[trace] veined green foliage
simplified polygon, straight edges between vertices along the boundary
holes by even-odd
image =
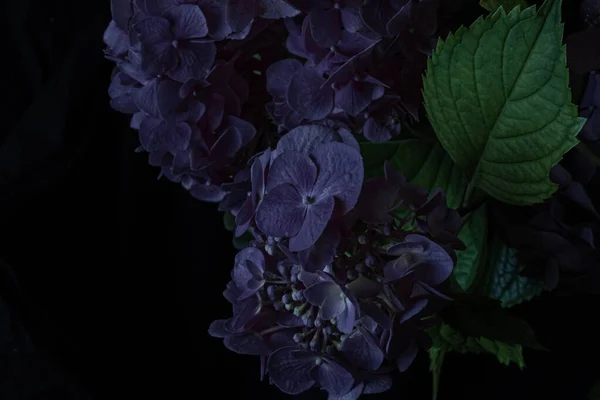
[[[522,10],[516,6],[508,15],[502,8],[488,17],[480,18],[468,28],[462,27],[444,41],[440,40],[436,49],[429,61],[424,81],[424,101],[429,119],[440,141],[456,164],[462,168],[470,181],[465,201],[469,201],[470,193],[476,188],[503,202],[520,205],[538,203],[550,197],[557,187],[549,178],[549,171],[567,151],[577,144],[576,136],[586,120],[578,117],[577,107],[572,104],[566,65],[566,49],[562,43],[563,29],[560,12],[561,0],[548,0],[537,12],[535,6]]]

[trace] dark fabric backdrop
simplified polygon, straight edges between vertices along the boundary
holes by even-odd
[[[221,297],[235,253],[215,206],[195,201],[177,185],[156,178],[158,171],[147,165],[146,155],[133,153],[138,141],[135,132],[127,128],[128,118],[109,109],[107,91],[112,65],[103,58],[102,32],[110,19],[108,0],[83,2],[79,0],[23,0],[1,3],[3,49],[2,53],[0,162],[0,399],[94,399],[141,398],[148,395],[170,399],[187,399],[217,396],[228,398],[286,398],[264,382],[259,382],[259,360],[233,354],[206,333],[210,321],[229,316],[228,303]],[[499,365],[491,356],[448,356],[442,379],[440,399],[582,399],[596,377],[600,378],[597,353],[587,343],[597,344],[596,312],[586,300],[543,298],[516,310],[531,319],[543,343],[554,350],[549,353],[526,352],[528,366],[523,372]],[[426,356],[422,355],[411,370],[398,379],[394,389],[380,399],[430,399],[430,383]],[[313,392],[301,397],[315,398]]]

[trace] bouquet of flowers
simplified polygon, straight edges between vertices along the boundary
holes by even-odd
[[[233,352],[258,357],[261,375],[286,394],[298,394],[315,387],[326,391],[330,399],[350,400],[390,389],[393,374],[405,372],[420,351],[429,352],[435,395],[445,353],[493,353],[501,363],[524,366],[523,347],[542,348],[527,321],[515,317],[509,309],[546,291],[600,293],[599,215],[600,205],[600,74],[600,1],[522,0],[191,0],[111,0],[113,18],[105,32],[106,57],[116,64],[109,90],[112,108],[131,115],[131,127],[139,132],[140,148],[164,177],[183,186],[196,200],[217,203],[238,251],[223,297],[232,305],[232,315],[212,323],[207,331]],[[564,31],[563,14],[572,15]]]

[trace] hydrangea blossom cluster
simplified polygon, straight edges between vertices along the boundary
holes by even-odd
[[[270,116],[281,130],[288,130],[304,123],[332,119],[344,121],[355,132],[360,132],[370,141],[386,141],[400,134],[400,120],[410,118],[417,120],[421,98],[421,75],[425,67],[426,56],[432,51],[437,24],[437,0],[372,0],[366,3],[361,0],[288,0],[303,13],[298,18],[285,20],[289,35],[286,44],[289,53],[302,58],[304,62],[290,58],[274,63],[267,71],[267,89],[274,99],[266,106]]]
[[[238,226],[253,231],[253,245],[237,253],[232,276],[224,295],[233,306],[233,317],[213,322],[209,331],[211,335],[223,338],[226,346],[233,351],[260,357],[262,374],[268,373],[271,381],[286,394],[297,394],[316,386],[326,391],[331,398],[357,399],[359,395],[386,391],[391,385],[390,372],[408,369],[420,346],[427,346],[428,337],[423,330],[435,322],[431,315],[449,298],[439,291],[439,286],[450,276],[455,262],[454,249],[460,249],[461,242],[456,238],[461,220],[456,211],[447,207],[443,193],[428,194],[423,188],[407,183],[401,175],[386,164],[385,177],[368,179],[363,185],[362,159],[353,138],[319,125],[305,125],[294,129],[281,138],[276,147],[255,158],[251,167],[252,194],[237,215]],[[405,210],[403,219],[395,216],[399,209]]]
[[[522,193],[528,172],[552,167],[533,157],[543,149],[532,148],[527,166],[517,165],[506,181],[504,187],[528,205],[511,206],[491,199],[500,197],[476,183],[478,178],[464,167],[472,162],[450,150],[441,128],[423,117],[423,77],[429,58],[439,37],[460,26],[467,26],[487,8],[491,17],[505,22],[519,10],[494,12],[497,2],[468,2],[464,0],[111,0],[112,20],[104,33],[105,57],[116,64],[108,91],[112,108],[131,116],[129,125],[139,133],[139,152],[148,152],[150,165],[160,168],[160,175],[179,184],[197,199],[218,204],[238,240],[248,242],[238,253],[224,295],[232,306],[232,317],[213,322],[208,331],[234,352],[260,357],[261,375],[287,394],[298,394],[316,387],[327,392],[330,400],[353,400],[364,394],[385,392],[392,386],[391,373],[408,369],[419,350],[431,345],[427,331],[440,321],[451,325],[441,311],[455,294],[467,297],[490,290],[489,271],[516,275],[520,272],[545,282],[546,288],[599,293],[600,284],[600,116],[600,76],[597,71],[598,60],[589,57],[588,38],[598,36],[599,0],[584,0],[578,17],[583,28],[566,37],[569,72],[590,78],[579,105],[579,115],[587,120],[578,136],[581,141],[549,173],[559,189],[554,195]],[[505,262],[487,254],[489,243],[515,250],[521,264],[509,272]],[[456,94],[462,85],[451,70],[439,74],[440,98]],[[458,116],[465,124],[472,110],[488,115],[479,96],[465,97]],[[446,137],[469,141],[490,142],[486,132],[478,126]],[[452,40],[474,40],[465,31],[482,28],[491,39],[501,24],[481,25],[483,17]],[[521,356],[521,345],[506,343],[493,349],[500,360]],[[449,342],[431,351],[432,363],[441,363],[441,354],[457,345]],[[520,150],[520,138],[509,136],[511,152]],[[469,159],[491,162],[489,154],[472,153]],[[432,122],[447,110],[427,109]],[[530,11],[526,21],[541,18],[546,11]],[[466,249],[458,234],[472,247],[460,258],[455,252]],[[550,10],[559,9],[560,0],[546,0]],[[460,11],[479,6],[472,16]],[[435,52],[440,53],[447,44],[442,40]],[[485,59],[486,46],[476,49]],[[501,161],[494,165],[524,164]],[[510,299],[514,305],[526,297]],[[481,263],[481,253],[491,259]],[[426,189],[411,182],[425,182]]]
[[[256,17],[281,18],[280,12],[292,15],[296,12],[291,7],[265,8],[266,1],[254,4],[250,1],[176,0],[112,0],[113,18],[103,37],[108,47],[105,55],[117,64],[109,90],[112,108],[127,114],[132,114],[131,127],[138,130],[141,146],[139,150],[148,151],[150,164],[161,168],[161,175],[183,185],[195,198],[216,203],[226,195],[219,186],[229,182],[247,160],[240,157],[240,151],[255,139],[256,130],[253,124],[241,118],[242,108],[248,99],[248,84],[236,71],[233,60],[218,59],[218,47],[226,41],[244,40],[251,35]]]
[[[263,0],[111,0],[113,19],[105,32],[106,56],[117,64],[109,90],[112,108],[132,116],[131,127],[139,131],[141,146],[138,150],[150,153],[149,163],[161,169],[160,175],[180,184],[198,199],[213,202],[223,201],[234,182],[244,187],[242,171],[252,152],[242,150],[264,146],[264,132],[256,132],[256,121],[248,121],[244,114],[244,106],[249,96],[248,79],[255,72],[238,74],[245,69],[236,64],[236,58],[254,46],[231,46],[233,42],[248,43],[273,21],[280,18],[288,34],[285,47],[289,53],[304,59],[280,59],[265,70],[267,91],[274,99],[266,105],[266,111],[282,133],[297,126],[316,123],[362,134],[370,141],[386,141],[400,134],[402,119],[417,119],[421,101],[420,82],[437,24],[437,1],[427,0],[352,0],[271,1]],[[231,198],[220,209],[231,209]]]

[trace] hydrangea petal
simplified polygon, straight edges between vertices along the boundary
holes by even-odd
[[[277,350],[270,355],[268,362],[268,372],[271,380],[281,391],[287,394],[294,395],[304,392],[314,386],[315,382],[311,377],[310,373],[316,366],[313,359],[306,357],[296,357],[294,353],[298,353],[295,347],[285,347]]]
[[[300,126],[291,130],[279,140],[276,147],[277,153],[280,153],[287,150],[297,151],[306,154],[310,154],[318,147],[323,144],[328,142],[329,138],[333,138],[335,133],[332,129],[324,126],[311,124]]]
[[[130,45],[129,41],[128,36],[125,32],[118,27],[115,21],[111,21],[108,26],[104,32],[103,37],[103,41],[113,53],[114,55],[119,56],[123,56],[127,54]]]
[[[332,296],[339,296],[341,290],[336,283],[329,281],[317,281],[317,282],[308,287],[304,290],[303,294],[307,301],[313,305],[320,306],[324,302],[327,297]]]
[[[113,78],[109,86],[109,95],[111,98],[110,106],[121,113],[132,114],[136,113],[139,109],[136,103],[136,99],[135,94],[139,89],[130,84],[126,84],[128,79],[127,75],[119,72]]]
[[[112,18],[120,30],[127,32],[129,28],[129,23],[133,15],[133,9],[131,0],[111,0],[110,5]]]
[[[402,323],[410,319],[419,313],[427,306],[429,302],[427,298],[423,298],[425,299],[420,299],[415,302],[412,306],[403,313],[401,318],[400,318],[399,322]]]
[[[163,17],[170,21],[172,26],[172,31],[176,39],[197,39],[205,37],[208,33],[208,27],[206,19],[201,9],[196,4],[183,4],[178,6],[169,8],[163,13]]]
[[[226,337],[224,340],[224,345],[230,350],[238,354],[245,355],[268,355],[269,351],[261,336],[252,332]]]
[[[344,299],[339,296],[327,296],[323,302],[320,307],[319,314],[320,317],[326,320],[329,320],[336,317],[341,314],[344,310],[346,306]]]
[[[329,47],[337,43],[341,36],[342,29],[341,28],[341,20],[339,11],[334,8],[328,10],[317,8],[310,12],[309,16],[310,20],[310,28],[313,39],[323,47]]]
[[[160,112],[158,102],[158,89],[159,81],[156,79],[154,79],[134,93],[134,99],[137,106],[140,110],[151,116],[156,117],[160,117]]]
[[[331,196],[308,206],[306,210],[305,219],[300,230],[290,240],[289,246],[291,251],[301,251],[307,249],[315,244],[325,229],[332,215],[335,204],[335,202]]]
[[[259,14],[261,18],[270,19],[292,18],[300,13],[300,11],[293,7],[283,0],[260,0],[259,10],[260,10]]]
[[[302,117],[311,120],[318,120],[324,118],[332,112],[334,104],[334,90],[330,87],[321,87],[325,81],[315,69],[304,67],[296,73],[292,79],[288,88],[287,95],[287,99],[289,106]]]
[[[221,0],[200,0],[199,6],[201,9],[207,21],[208,34],[213,38],[217,40],[222,40],[232,33],[232,29],[227,20],[227,5]]]
[[[337,396],[343,395],[350,391],[350,390],[354,384],[354,379],[351,373],[346,369],[336,362],[327,360],[321,364],[318,368],[313,371],[317,381],[318,381],[322,389],[326,390],[330,395]]]
[[[364,382],[360,382],[354,386],[350,391],[345,394],[341,396],[337,396],[329,395],[328,400],[358,400],[358,399],[363,392],[364,388]]]
[[[313,190],[313,195],[321,199],[330,196],[334,196],[341,201],[342,212],[346,213],[353,208],[357,201],[362,186],[364,174],[363,163],[360,153],[345,144],[339,143],[329,143],[316,149],[313,153],[315,162],[319,170],[319,174]]]
[[[170,124],[164,121],[149,117],[142,122],[140,128],[140,141],[143,147],[148,151],[164,150],[173,151],[185,150],[189,144],[191,136],[191,127],[186,123]]]
[[[354,327],[356,321],[357,309],[352,300],[348,298],[344,299],[345,306],[344,310],[337,317],[337,326],[340,331],[347,334],[351,333]]]
[[[259,229],[264,233],[270,236],[279,237],[287,237],[294,236],[300,229],[306,213],[306,208],[302,203],[302,199],[297,190],[292,185],[285,184],[276,187],[269,191],[258,208],[256,214],[256,222]]]
[[[255,16],[257,9],[257,0],[228,0],[227,13],[228,22],[234,32],[240,32],[247,28],[252,22]]]
[[[317,168],[313,162],[308,156],[296,151],[287,151],[280,154],[273,162],[270,168],[267,184],[267,191],[281,184],[292,184],[299,192],[301,196],[308,196],[317,178]]]
[[[296,59],[283,59],[285,60],[278,61],[270,65],[266,70],[267,86],[266,85],[267,90],[273,97],[286,98],[287,94],[287,90],[292,79],[296,72],[303,68],[302,63]]]
[[[384,359],[384,353],[369,332],[360,326],[359,328],[346,338],[342,344],[341,351],[354,365],[367,370],[374,371],[380,367]]]
[[[224,338],[234,334],[227,328],[228,324],[228,320],[224,319],[218,320],[213,321],[209,327],[208,332],[211,336],[220,338]]]
[[[230,127],[219,137],[211,149],[211,158],[216,159],[214,160],[224,161],[233,157],[242,146],[242,140],[241,136],[239,132],[236,128]]]
[[[364,389],[364,394],[376,394],[384,392],[388,390],[392,387],[392,379],[390,375],[387,374],[383,375],[377,375],[372,378],[366,382]]]
[[[169,74],[170,77],[179,82],[184,82],[190,79],[202,79],[206,77],[214,61],[216,53],[216,48],[214,44],[209,42],[187,42],[181,44],[178,48],[180,60],[176,67]]]
[[[418,352],[418,348],[417,343],[413,341],[407,347],[398,357],[396,360],[396,364],[399,371],[403,372],[407,370],[415,359]]]
[[[373,99],[373,88],[370,84],[361,83],[351,80],[351,81],[338,91],[337,91],[335,96],[336,104],[339,107],[344,111],[352,116],[356,116],[367,108]]]

